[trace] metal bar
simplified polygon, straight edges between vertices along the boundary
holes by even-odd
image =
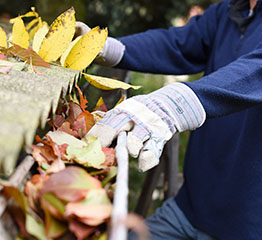
[[[111,220],[111,232],[109,240],[123,240],[127,239],[127,229],[125,221],[127,216],[128,200],[128,152],[126,146],[126,132],[121,132],[118,136],[117,141],[117,145],[115,149],[116,151],[116,156],[118,164],[118,171],[116,179],[116,186],[113,203],[113,210]]]
[[[166,144],[167,166],[167,175],[168,187],[166,195],[167,198],[171,197],[176,195],[179,189],[178,174],[179,176],[179,134],[177,134],[173,136],[173,138]]]
[[[142,189],[139,197],[138,202],[135,209],[135,213],[136,213],[144,217],[148,216],[147,215],[148,210],[152,202],[152,195],[155,188],[159,180],[160,175],[162,171],[164,163],[164,160],[162,156],[161,155],[161,160],[159,164],[153,168],[148,171],[145,181],[144,181]]]

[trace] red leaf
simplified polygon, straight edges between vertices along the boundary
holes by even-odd
[[[54,193],[59,199],[71,202],[78,201],[85,198],[86,195],[90,189],[98,189],[102,188],[100,181],[93,177],[88,174],[84,169],[77,167],[68,167],[61,171],[50,176],[50,177],[45,183],[41,191],[41,194],[48,193]]]
[[[61,127],[62,125],[66,120],[63,116],[59,115],[55,115],[55,118],[53,122],[54,126],[57,128]]]
[[[50,68],[50,64],[44,61],[35,51],[31,49],[27,49],[20,47],[20,46],[13,43],[13,46],[8,48],[0,47],[0,51],[4,54],[13,57],[18,57],[22,60],[28,63],[28,64],[32,63],[32,65],[43,67]]]
[[[62,126],[57,129],[57,131],[62,131],[67,133],[75,137],[78,137],[78,133],[75,131],[71,129],[70,124],[70,123],[66,121],[66,122],[63,123]]]
[[[115,165],[116,161],[115,150],[112,148],[108,148],[102,147],[102,151],[104,152],[106,159],[105,157],[105,162],[101,165],[106,166],[108,166],[109,167]]]
[[[0,60],[8,60],[8,57],[5,55],[0,53]]]
[[[72,218],[70,219],[69,220],[69,230],[74,233],[77,238],[77,240],[82,240],[86,239],[89,235],[95,231],[96,229],[95,227],[91,227],[84,224]]]
[[[87,111],[85,111],[80,114],[74,122],[72,126],[72,129],[78,133],[81,139],[93,126],[94,126],[95,122],[93,115]]]

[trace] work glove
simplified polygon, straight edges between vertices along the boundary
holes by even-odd
[[[125,46],[119,41],[118,40],[111,37],[108,37],[104,46],[94,61],[99,64],[110,67],[116,66],[121,60],[123,56],[125,48]],[[91,28],[82,22],[76,21],[76,26],[75,37],[84,35],[91,30]]]
[[[145,171],[157,165],[165,143],[177,132],[181,132],[187,130],[193,130],[199,127],[204,123],[206,116],[203,106],[193,91],[186,85],[182,83],[173,83],[149,94],[145,95],[140,95],[127,99],[105,114],[104,118],[95,124],[88,134],[98,136],[103,147],[108,147],[121,131],[127,131],[127,147],[129,154],[133,157],[138,157],[138,167],[140,171]]]

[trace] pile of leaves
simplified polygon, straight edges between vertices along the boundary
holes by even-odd
[[[49,123],[54,130],[48,132],[42,139],[36,135],[36,144],[32,145],[32,155],[37,163],[37,173],[33,175],[31,179],[27,181],[23,192],[16,188],[11,186],[4,186],[4,191],[5,195],[14,199],[15,205],[11,208],[14,213],[14,217],[20,228],[21,236],[27,239],[55,239],[72,232],[78,240],[87,239],[101,239],[105,237],[106,225],[109,221],[112,209],[112,203],[115,177],[117,172],[115,153],[114,149],[101,147],[100,141],[94,136],[90,136],[86,135],[95,122],[100,120],[102,115],[99,109],[107,110],[104,104],[100,101],[96,107],[97,111],[92,114],[86,110],[87,102],[80,89],[76,86],[78,90],[80,102],[75,95],[70,96],[69,100],[62,100],[55,116]]]

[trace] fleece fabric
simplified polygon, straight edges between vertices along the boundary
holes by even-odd
[[[150,30],[146,32],[124,37],[119,39],[126,47],[123,59],[117,67],[144,72],[179,75],[204,72],[205,76],[196,82],[184,83],[193,90],[200,100],[207,114],[207,119],[203,126],[192,132],[188,146],[184,168],[185,183],[176,197],[176,202],[192,224],[199,229],[221,240],[262,240],[262,234],[262,77],[262,1],[259,0],[254,10],[255,15],[243,34],[236,23],[229,18],[230,0],[225,0],[209,7],[202,16],[197,16],[191,19],[187,25],[183,27]]]

